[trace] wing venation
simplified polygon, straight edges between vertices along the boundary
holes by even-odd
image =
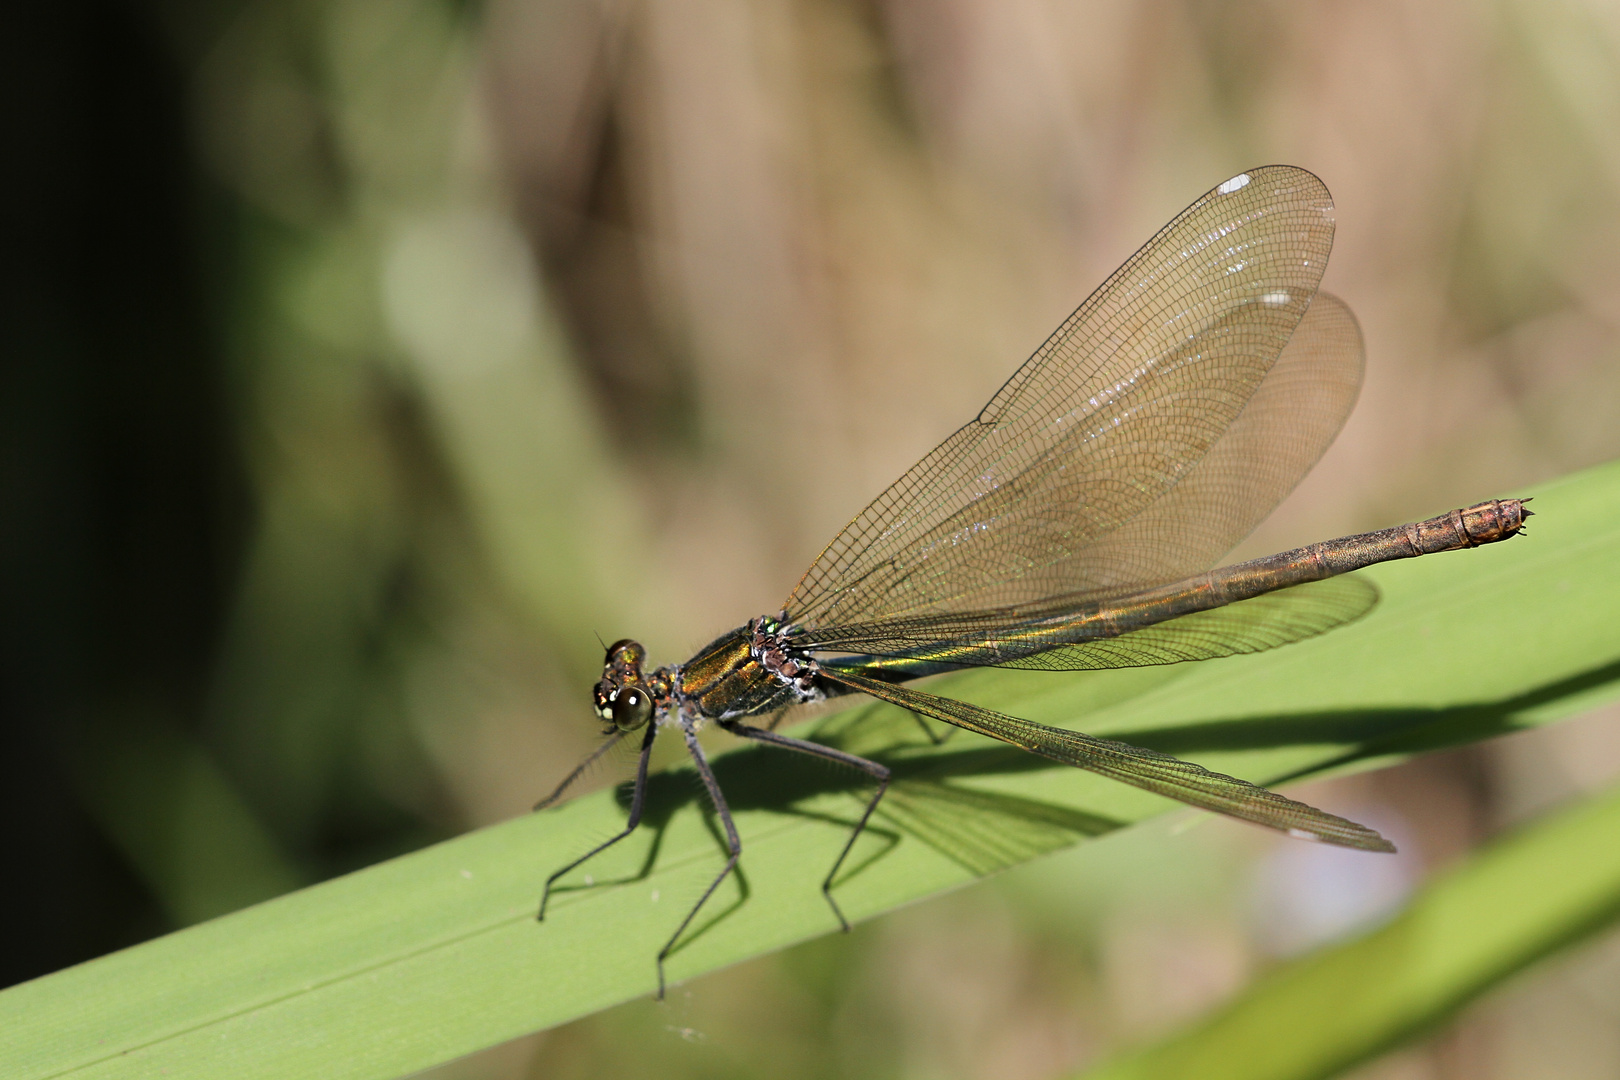
[[[993,738],[1061,763],[1082,768],[1181,802],[1302,837],[1362,850],[1393,852],[1395,847],[1373,830],[1250,783],[1159,752],[1039,724],[841,670],[829,676],[846,685],[925,716]]]
[[[826,664],[880,671],[937,671],[952,667],[996,666],[1046,670],[1091,670],[1160,665],[1255,653],[1317,636],[1362,617],[1376,605],[1379,595],[1375,585],[1360,576],[1346,575],[1301,584],[1220,606],[1149,623],[1133,617],[1133,605],[1128,597],[1105,607],[1094,604],[1073,611],[1048,613],[1038,620],[1020,619],[1009,612],[946,615],[836,629],[831,640],[808,643],[796,639],[797,646],[856,655],[828,660]]]
[[[1304,170],[1274,166],[1250,171],[1247,185],[1212,190],[1171,222],[1099,288],[1006,383],[976,419],[950,437],[863,510],[822,553],[784,605],[793,623],[818,627],[1003,608],[1061,595],[1097,597],[1184,577],[1212,565],[1298,481],[1338,430],[1359,386],[1361,346],[1353,318],[1341,303],[1316,291],[1333,239],[1332,201],[1320,181]]]

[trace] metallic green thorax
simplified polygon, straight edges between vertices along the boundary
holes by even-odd
[[[815,662],[787,648],[783,639],[786,628],[778,620],[762,617],[717,638],[682,665],[662,667],[643,677],[644,647],[627,639],[608,648],[603,677],[595,689],[596,711],[614,730],[629,731],[646,719],[638,714],[627,717],[622,704],[628,694],[646,693],[653,705],[655,718],[665,722],[684,714],[696,719],[724,720],[767,713],[824,696]]]
[[[751,628],[746,625],[723,635],[677,669],[676,683],[680,697],[706,718],[717,719],[760,714],[797,703],[803,698],[764,666],[753,647]]]

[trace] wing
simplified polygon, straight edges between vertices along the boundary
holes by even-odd
[[[877,680],[850,671],[822,669],[826,675],[836,681],[912,711],[987,736],[1062,763],[1082,768],[1187,804],[1279,830],[1295,836],[1368,851],[1394,852],[1394,846],[1373,830],[1257,786],[1157,752],[1026,721],[960,702]]]
[[[1003,387],[975,420],[946,440],[858,515],[816,560],[785,605],[790,621],[810,628],[1006,607],[1064,595],[1083,598],[1176,579],[1209,566],[1253,527],[1306,471],[1339,428],[1359,385],[1360,339],[1352,317],[1337,300],[1311,304],[1332,240],[1332,201],[1318,179],[1303,170],[1269,166],[1233,179],[1195,202],[1104,283]],[[1271,391],[1268,374],[1293,337],[1287,376]]]
[[[1266,377],[1234,421],[1177,484],[1120,527],[1093,540],[1084,553],[1087,577],[1097,590],[1152,586],[1210,568],[1261,522],[1317,462],[1343,426],[1358,397],[1363,373],[1364,349],[1360,329],[1347,305],[1332,295],[1319,293]]]
[[[1363,353],[1360,331],[1347,307],[1329,294],[1319,294],[1276,364],[1237,419],[1177,486],[1117,530],[1100,537],[1084,554],[1094,580],[1108,585],[1053,593],[1035,601],[1000,608],[961,610],[947,604],[913,615],[848,623],[801,626],[793,632],[794,645],[807,650],[913,656],[936,645],[964,651],[961,663],[1000,663],[1037,650],[1042,639],[1051,645],[1130,630],[1130,596],[1147,591],[1129,578],[1132,572],[1149,576],[1175,568],[1178,561],[1211,561],[1257,524],[1320,456],[1352,408],[1359,388]],[[1003,659],[969,659],[974,644],[997,645],[983,654]],[[1286,603],[1305,604],[1304,594],[1296,594]],[[1365,611],[1365,607],[1332,623],[1347,621]],[[1019,650],[1008,649],[1015,636],[1023,642]]]
[[[1229,604],[1130,629],[1131,605],[1127,600],[1103,609],[1095,605],[1067,616],[1049,617],[1031,625],[994,613],[916,619],[899,629],[888,623],[847,629],[833,648],[863,655],[821,661],[823,668],[893,672],[909,679],[960,667],[985,666],[1049,670],[1091,670],[1160,665],[1258,652],[1316,636],[1362,617],[1376,605],[1379,595],[1375,585],[1357,576],[1340,576],[1298,585]]]

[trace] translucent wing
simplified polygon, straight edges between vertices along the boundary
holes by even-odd
[[[1177,484],[1120,527],[1094,539],[1083,554],[1088,586],[1094,591],[1147,586],[1184,577],[1213,565],[1257,526],[1319,460],[1352,411],[1360,390],[1364,363],[1363,338],[1349,307],[1331,294],[1319,293],[1266,377],[1241,412],[1201,459],[1190,466]]]
[[[1375,585],[1361,578],[1344,576],[1296,586],[1215,609],[1198,612],[1122,634],[1035,652],[1016,659],[999,661],[999,666],[1053,670],[1085,670],[1158,665],[1252,653],[1314,637],[1364,616],[1380,599]]]
[[[823,670],[852,668],[874,672],[895,672],[909,678],[959,667],[986,666],[1050,670],[1089,670],[1160,665],[1258,652],[1313,637],[1360,618],[1376,605],[1379,595],[1374,584],[1356,576],[1341,576],[1298,585],[1226,605],[1131,629],[1131,604],[1127,599],[1100,611],[1096,604],[1067,618],[1050,618],[1028,627],[994,612],[973,616],[944,616],[916,620],[917,644],[901,652],[876,653],[874,644],[892,645],[895,634],[886,624],[873,625],[866,639],[853,627],[835,647],[862,655],[823,661]]]
[[[1254,526],[1303,474],[1338,429],[1359,385],[1360,336],[1342,303],[1311,303],[1331,245],[1333,204],[1320,181],[1301,169],[1268,166],[1233,179],[1197,201],[1162,230],[1082,305],[992,399],[980,416],[935,449],[852,521],[811,567],[785,605],[791,622],[811,628],[1021,605],[1063,595],[1078,599],[1175,579],[1208,566]],[[1294,377],[1279,380],[1276,401],[1256,408],[1245,425],[1234,428],[1292,337],[1305,384],[1340,387],[1312,409],[1294,409],[1301,394]],[[1226,435],[1233,441],[1199,471]],[[1308,308],[1321,313],[1295,332]]]
[[[903,617],[801,627],[792,635],[795,646],[814,650],[910,656],[937,646],[956,650],[976,643],[1001,644],[983,655],[1002,659],[963,659],[960,663],[1001,663],[1036,650],[1043,639],[1051,644],[1101,636],[1095,629],[1106,623],[1116,634],[1133,626],[1117,609],[1144,586],[1126,579],[1131,571],[1168,572],[1185,560],[1207,565],[1256,525],[1320,456],[1352,408],[1359,388],[1363,353],[1360,331],[1346,305],[1329,294],[1319,294],[1275,365],[1235,421],[1175,487],[1121,527],[1101,537],[1083,554],[1092,575],[1092,584],[1008,607],[972,610],[948,605]],[[985,535],[981,543],[1023,542],[1019,536]],[[1039,621],[1045,626],[1016,635],[1013,629]],[[1291,597],[1289,604],[1307,604],[1304,594]],[[1009,649],[1016,636],[1021,648]]]
[[[1393,852],[1395,847],[1373,830],[1249,783],[1158,752],[1038,724],[842,670],[824,670],[829,678],[920,714],[1003,741],[1024,750],[1202,808],[1306,838],[1369,851]]]

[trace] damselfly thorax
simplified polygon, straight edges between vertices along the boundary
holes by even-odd
[[[772,713],[828,697],[828,684],[821,678],[818,661],[788,643],[785,631],[791,629],[780,619],[763,615],[711,642],[684,664],[661,667],[644,677],[645,650],[639,642],[624,639],[608,646],[603,675],[593,692],[596,712],[606,723],[606,734],[631,732],[649,721],[669,725],[684,716],[694,727],[708,720],[729,720]]]

